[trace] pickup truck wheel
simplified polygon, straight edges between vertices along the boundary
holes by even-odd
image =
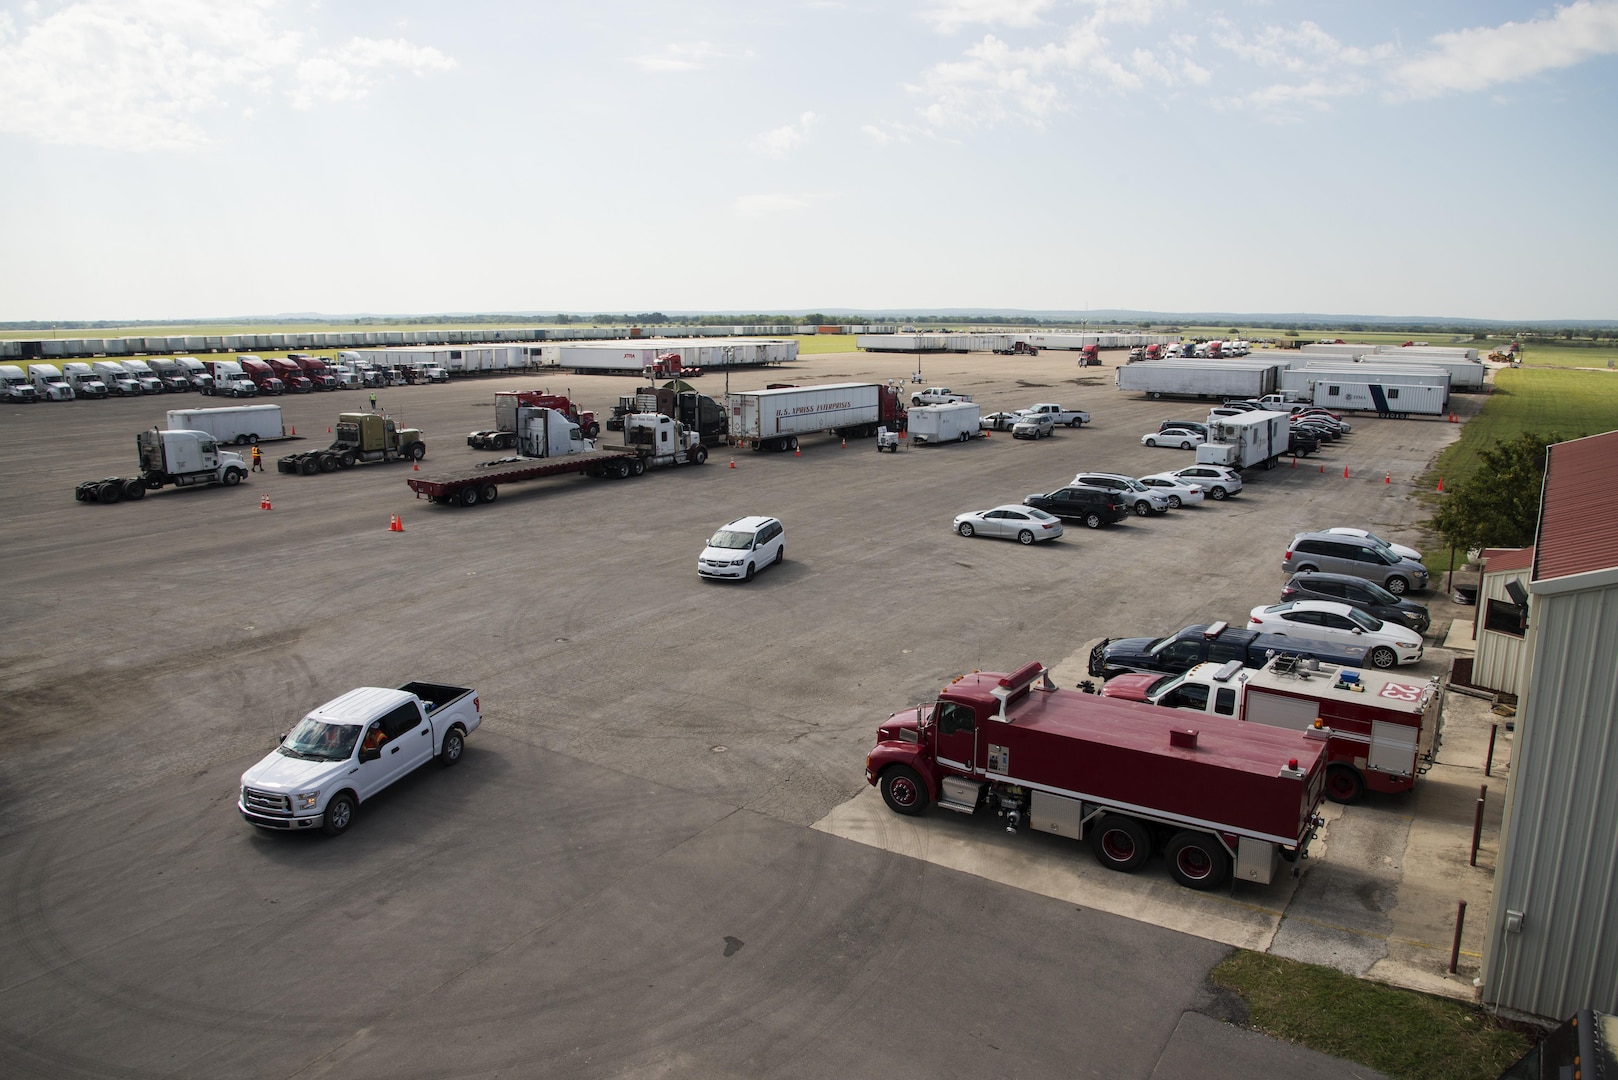
[[[1123,872],[1132,872],[1145,862],[1151,853],[1151,836],[1146,826],[1138,820],[1124,815],[1106,815],[1091,831],[1090,842],[1095,858],[1105,867]]]
[[[962,522],[958,527],[958,532],[962,537],[969,538],[974,535],[974,528],[970,522]]]
[[[1103,523],[1101,516],[1093,512],[1086,515],[1084,519],[1084,524],[1091,529],[1099,529]]]
[[[232,468],[226,470],[223,476],[223,482],[225,486],[234,486],[240,483],[244,475],[241,470]]]
[[[903,765],[894,765],[883,771],[879,781],[879,787],[885,802],[893,812],[909,816],[919,815],[926,810],[929,800],[927,789],[920,776],[913,769]]]
[[[461,505],[467,507],[475,506],[478,501],[479,495],[477,488],[469,486],[460,490],[457,496]]]
[[[1349,766],[1339,764],[1328,767],[1325,784],[1326,796],[1334,802],[1346,805],[1358,802],[1363,795],[1365,787],[1363,779],[1358,771]]]
[[[496,485],[491,483],[483,485],[479,491],[479,501],[485,503],[491,503],[497,500],[498,496],[498,489]]]
[[[1176,834],[1165,849],[1165,856],[1171,875],[1183,886],[1197,890],[1209,890],[1217,887],[1226,879],[1230,865],[1229,855],[1214,837],[1205,833],[1187,830]]]
[[[464,735],[459,727],[453,727],[444,737],[438,759],[441,765],[446,767],[454,765],[460,760],[464,747]]]
[[[1030,530],[1024,529],[1019,532],[1017,538],[1018,542],[1024,546],[1028,546],[1034,544],[1034,535]]]
[[[1372,649],[1369,658],[1372,666],[1381,669],[1388,669],[1397,665],[1397,655],[1392,648],[1385,646],[1379,646]]]
[[[691,459],[694,464],[700,465],[704,464],[707,458],[707,452],[704,447],[698,446],[692,451]]]
[[[356,807],[353,796],[345,791],[332,798],[326,809],[322,826],[323,832],[330,836],[340,835],[350,827],[356,814]]]
[[[1069,421],[1069,427],[1076,429],[1082,426],[1082,422],[1083,421],[1076,417]]]

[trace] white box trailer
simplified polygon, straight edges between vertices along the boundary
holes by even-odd
[[[1335,411],[1375,411],[1380,417],[1405,418],[1409,416],[1442,416],[1448,412],[1448,384],[1442,386],[1398,381],[1396,375],[1347,371],[1343,372],[1314,372],[1309,399],[1313,404]]]
[[[1296,351],[1305,358],[1305,362],[1316,359],[1329,358],[1352,360],[1376,352],[1377,346],[1371,343],[1315,343],[1303,345]]]
[[[846,437],[870,437],[881,426],[895,427],[903,412],[896,389],[879,383],[836,383],[729,393],[725,404],[729,418],[728,441],[733,445],[759,449],[796,450],[799,437],[828,431]]]
[[[893,333],[889,334],[864,334],[856,336],[856,347],[861,350],[872,352],[935,353],[949,351],[948,334]]]
[[[1088,345],[1100,345],[1100,335],[1092,333],[1030,333],[1018,335],[1021,340],[1042,349],[1081,350]]]
[[[1196,459],[1199,464],[1217,464],[1240,470],[1256,466],[1272,468],[1279,457],[1290,449],[1291,439],[1290,419],[1288,414],[1269,411],[1249,411],[1236,416],[1208,415],[1208,441],[1196,448]]]
[[[1117,389],[1141,392],[1154,399],[1166,396],[1225,399],[1261,397],[1278,389],[1281,363],[1268,361],[1214,360],[1202,361],[1169,359],[1142,362],[1120,366],[1116,371]]]
[[[167,430],[201,431],[208,433],[221,443],[254,444],[266,439],[279,439],[285,436],[280,405],[249,405],[199,409],[171,410],[166,413]]]
[[[1487,366],[1481,361],[1467,359],[1461,355],[1442,356],[1429,354],[1418,356],[1409,354],[1414,350],[1405,350],[1401,353],[1385,353],[1381,352],[1364,357],[1362,362],[1387,368],[1412,367],[1429,368],[1448,372],[1450,379],[1450,391],[1455,392],[1482,392],[1486,385]]]
[[[1397,355],[1413,359],[1427,358],[1436,359],[1458,356],[1465,360],[1480,361],[1479,353],[1476,348],[1457,346],[1441,346],[1419,345],[1404,346],[1381,344],[1375,350],[1378,357]]]
[[[964,442],[982,435],[979,422],[981,413],[978,403],[961,401],[952,403],[914,407],[907,412],[908,434],[913,445],[948,442]]]

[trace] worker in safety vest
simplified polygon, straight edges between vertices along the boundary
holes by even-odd
[[[262,463],[262,453],[260,448],[257,444],[253,444],[251,451],[252,464],[251,467],[252,471],[264,471]]]

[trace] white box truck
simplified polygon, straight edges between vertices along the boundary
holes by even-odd
[[[946,404],[930,405],[910,408],[907,415],[909,436],[913,445],[947,442],[964,442],[982,435],[979,423],[981,411],[979,405],[973,402],[956,402]]]
[[[841,383],[735,392],[727,396],[726,408],[729,414],[728,439],[731,445],[755,449],[796,450],[801,436],[829,432],[844,437],[872,437],[880,426],[897,427],[905,416],[897,391],[888,385],[868,383]]]
[[[1208,441],[1196,448],[1196,459],[1199,464],[1216,464],[1239,470],[1256,466],[1272,469],[1278,457],[1290,449],[1290,420],[1288,414],[1269,411],[1248,411],[1235,416],[1210,415],[1208,419]]]
[[[285,434],[280,405],[251,405],[201,409],[169,410],[165,416],[168,430],[185,430],[206,432],[220,442],[241,445],[255,444],[262,440],[283,438]]]

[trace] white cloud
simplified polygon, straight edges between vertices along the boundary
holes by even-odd
[[[453,63],[440,53],[404,42],[355,39],[353,55],[310,47],[301,33],[281,28],[274,19],[276,0],[236,0],[230,4],[197,0],[80,0],[39,16],[37,8],[23,7],[30,20],[20,30],[9,15],[0,26],[0,130],[48,142],[143,151],[196,148],[208,143],[207,118],[234,110],[236,96],[269,96],[296,74],[293,97],[299,104],[361,97],[386,69],[441,70]]]
[[[783,159],[804,142],[817,119],[815,113],[807,111],[801,114],[797,122],[774,129],[759,136],[752,141],[752,148],[757,152],[774,159]]]
[[[1434,39],[1435,50],[1400,65],[1396,75],[1412,97],[1431,97],[1450,92],[1470,92],[1483,90],[1500,83],[1521,80],[1543,72],[1573,66],[1591,58],[1618,53],[1618,3],[1611,0],[1583,0],[1557,9],[1552,17],[1520,23],[1508,22],[1497,27],[1475,28],[1437,35]]]
[[[971,24],[1000,25],[1019,28],[1035,27],[1042,23],[1041,14],[1054,6],[1055,0],[939,0],[920,13],[920,17],[941,33],[951,33]]]
[[[630,61],[645,71],[653,73],[666,73],[704,70],[715,62],[751,56],[750,53],[727,50],[707,42],[667,43],[660,52],[631,57]]]
[[[892,141],[892,137],[886,132],[876,125],[867,124],[862,126],[860,130],[879,145],[886,145]]]
[[[454,69],[456,62],[433,47],[418,46],[404,40],[354,38],[342,49],[331,55],[313,57],[300,63],[297,69],[297,83],[292,95],[293,106],[306,110],[321,102],[338,102],[358,100],[367,96],[382,75],[395,68],[419,76],[433,72]]]
[[[732,209],[738,216],[750,218],[762,218],[800,211],[808,208],[823,197],[811,194],[761,193],[740,196],[733,200]]]

